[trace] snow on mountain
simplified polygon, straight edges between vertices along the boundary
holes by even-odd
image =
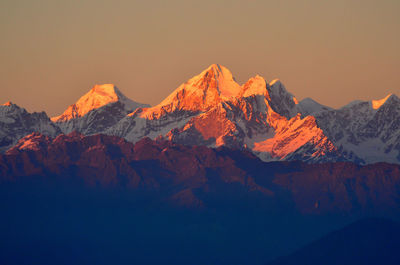
[[[159,104],[156,106],[143,110],[140,115],[142,118],[151,119],[158,118],[167,113],[171,114],[176,111],[183,112],[181,111],[193,113],[206,110],[218,104],[223,101],[228,100],[237,96],[241,89],[240,85],[236,83],[230,71],[226,68],[217,64],[213,64],[199,74],[181,85]]]
[[[102,85],[95,85],[89,92],[84,95],[74,104],[70,105],[64,113],[59,116],[51,118],[52,121],[57,122],[67,121],[68,120],[81,117],[93,110],[114,102],[120,101],[128,111],[137,108],[140,104],[134,102],[123,95],[115,85],[111,84],[104,84]]]
[[[54,136],[61,133],[60,129],[52,123],[48,116],[47,116],[45,112],[36,113],[38,112],[30,113],[24,109],[10,102],[8,102],[0,106],[0,152],[3,152],[17,143],[18,140],[23,137],[34,132],[38,132],[45,135]]]
[[[102,85],[96,85],[87,93],[80,98],[76,103],[69,106],[60,116],[54,117],[51,120],[57,124],[65,134],[74,131],[78,131],[87,135],[101,132],[113,125],[129,113],[140,107],[148,107],[148,105],[135,102],[126,97],[114,84],[104,84]]]
[[[385,98],[378,100],[373,100],[371,101],[372,107],[372,108],[376,110],[377,109],[378,109],[392,96],[394,95],[392,94],[387,95]]]
[[[350,160],[363,164],[368,163],[383,162],[400,163],[400,99],[393,94],[381,100],[373,101],[354,101],[340,109],[320,112],[315,115],[318,125],[341,152]]]
[[[203,145],[214,147],[223,145],[235,148],[252,150],[265,160],[274,160],[285,159],[302,147],[311,142],[314,148],[303,149],[303,153],[296,156],[318,159],[328,153],[336,152],[335,148],[316,125],[315,119],[309,118],[304,119],[297,115],[297,100],[285,88],[278,79],[269,84],[260,76],[253,77],[242,86],[236,83],[231,73],[225,67],[218,65],[211,65],[210,67],[180,86],[169,96],[155,107],[136,110],[106,131],[107,134],[121,136],[132,142],[136,142],[144,137],[157,138],[157,137],[166,138],[175,142],[190,145]]]
[[[254,145],[253,151],[259,152],[260,157],[266,160],[276,159],[280,160],[284,159],[289,160],[318,161],[322,159],[324,161],[328,161],[328,157],[325,155],[337,153],[336,147],[332,143],[324,134],[322,130],[316,126],[315,118],[311,116],[302,119],[299,113],[298,115],[290,119],[289,121],[283,120],[281,125],[276,127],[275,134],[274,136],[263,141],[255,142]]]
[[[33,132],[39,132],[50,136],[77,131],[85,135],[101,133],[123,137],[134,143],[145,137],[166,139],[178,143],[188,145],[202,145],[210,147],[227,146],[232,148],[250,150],[265,161],[278,160],[301,160],[311,162],[342,161],[346,160],[362,164],[378,162],[400,163],[400,99],[393,93],[380,100],[366,101],[354,101],[338,110],[324,106],[309,98],[299,102],[277,78],[269,83],[259,75],[251,78],[243,85],[237,84],[230,70],[220,65],[214,64],[181,85],[159,104],[153,107],[135,102],[127,98],[113,84],[97,85],[59,116],[52,118],[53,124],[45,113],[30,113],[9,102],[0,107],[0,152],[16,144],[19,139]],[[20,148],[32,148],[28,138]]]
[[[276,79],[271,82],[267,88],[270,99],[270,103],[272,108],[278,113],[283,116],[289,119],[297,115],[297,110],[296,106],[298,103],[297,99],[293,95],[287,91],[285,87],[280,80]]]
[[[298,112],[305,116],[311,115],[322,111],[332,110],[332,108],[322,105],[310,98],[306,98],[302,100],[297,104],[297,108]]]
[[[264,96],[267,95],[267,89],[266,89],[268,85],[263,77],[256,75],[255,77],[251,78],[243,85],[239,94],[238,93],[238,97],[249,97],[255,95],[260,95]]]
[[[149,108],[140,109],[130,114],[105,132],[108,134],[124,137],[130,141],[135,142],[146,136],[154,139],[160,135],[164,135],[173,129],[182,127],[192,118],[220,104],[225,100],[229,100],[239,93],[241,88],[235,81],[229,70],[222,66],[213,64],[199,74],[181,85],[159,104],[153,107]]]

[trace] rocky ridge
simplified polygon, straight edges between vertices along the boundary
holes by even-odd
[[[49,120],[45,113],[39,114],[24,114],[22,119],[12,111],[6,110],[12,108],[13,104],[1,105],[0,120],[4,123],[0,145],[2,152],[13,146],[21,137],[35,131],[51,136],[76,131],[86,135],[102,133],[122,137],[134,144],[147,136],[151,139],[162,139],[185,145],[199,145],[216,148],[220,146],[251,151],[264,161],[287,160],[300,160],[313,163],[336,161],[350,161],[361,164],[380,162],[400,163],[400,99],[395,95],[389,95],[381,100],[365,101],[356,101],[339,109],[324,106],[309,98],[299,101],[291,94],[279,80],[268,82],[258,74],[242,85],[237,84],[230,70],[220,65],[215,63],[180,86],[159,104],[153,107],[135,102],[127,98],[115,85],[107,84],[95,86],[62,114]]]

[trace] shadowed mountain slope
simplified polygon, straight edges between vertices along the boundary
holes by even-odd
[[[280,258],[275,261],[267,264],[270,265],[297,265],[301,264],[314,265],[318,265],[322,264],[329,265],[373,265],[378,264],[393,265],[400,264],[400,254],[399,250],[400,244],[400,223],[384,219],[371,218],[358,221],[347,226],[339,230],[332,232],[302,248],[294,253],[288,256]]]

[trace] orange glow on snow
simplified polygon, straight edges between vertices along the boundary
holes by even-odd
[[[379,109],[387,100],[392,94],[387,95],[385,98],[378,100],[372,100],[372,105],[373,109]]]

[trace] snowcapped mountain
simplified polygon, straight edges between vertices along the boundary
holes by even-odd
[[[319,112],[314,114],[318,125],[341,152],[349,160],[364,164],[383,161],[393,163],[400,163],[400,100],[396,95],[392,94],[380,100],[366,101],[355,101],[339,109],[335,109]]]
[[[99,133],[113,125],[129,113],[140,107],[147,107],[148,105],[135,102],[129,99],[113,84],[104,84],[102,85],[96,85],[87,93],[80,98],[76,103],[71,105],[59,116],[51,118],[61,129],[63,133],[68,133],[74,131],[78,131],[87,135]]]
[[[282,160],[300,160],[310,162],[343,161],[351,161],[362,164],[381,162],[400,163],[400,99],[395,95],[389,95],[381,100],[365,101],[355,101],[339,109],[335,109],[322,105],[310,98],[299,101],[292,95],[278,79],[268,82],[257,74],[242,85],[238,84],[229,70],[221,65],[214,64],[181,85],[159,104],[153,107],[135,102],[125,97],[116,86],[111,84],[97,85],[73,104],[62,114],[49,120],[45,113],[29,113],[13,104],[2,105],[0,109],[0,152],[16,144],[21,137],[33,132],[39,132],[45,135],[54,136],[61,133],[65,134],[75,131],[88,135],[100,133],[122,137],[134,143],[146,137],[153,139],[162,139],[185,145],[201,145],[209,147],[225,146],[241,150],[249,150],[265,161]]]
[[[215,64],[213,64],[198,75],[192,78],[180,86],[158,105],[145,111],[143,115],[147,117],[155,115],[152,114],[163,114],[159,112],[190,111],[205,111],[224,101],[229,100],[237,96],[241,89],[239,85],[235,81],[232,75],[228,69],[222,66]]]
[[[33,132],[39,132],[44,135],[55,136],[61,133],[60,129],[55,125],[51,121],[45,112],[36,113],[38,112],[30,113],[24,109],[10,102],[8,102],[0,106],[0,152],[3,152],[9,148],[16,144],[19,139]]]
[[[288,92],[279,80],[275,80],[269,84],[261,76],[255,76],[241,86],[237,84],[229,70],[222,66],[214,64],[199,74],[180,86],[169,96],[157,106],[150,108],[141,108],[131,113],[106,131],[107,134],[123,137],[132,142],[136,142],[144,137],[149,137],[153,139],[160,137],[179,143],[190,145],[203,145],[211,147],[224,146],[241,149],[249,149],[253,151],[265,160],[300,159],[310,161],[329,160],[329,158],[338,156],[336,148],[317,126],[314,117],[309,116],[304,118],[297,114],[297,100]]]
[[[334,109],[323,105],[322,105],[310,98],[306,98],[302,100],[297,104],[297,109],[298,113],[300,113],[304,116],[308,116],[323,111],[332,110]]]

